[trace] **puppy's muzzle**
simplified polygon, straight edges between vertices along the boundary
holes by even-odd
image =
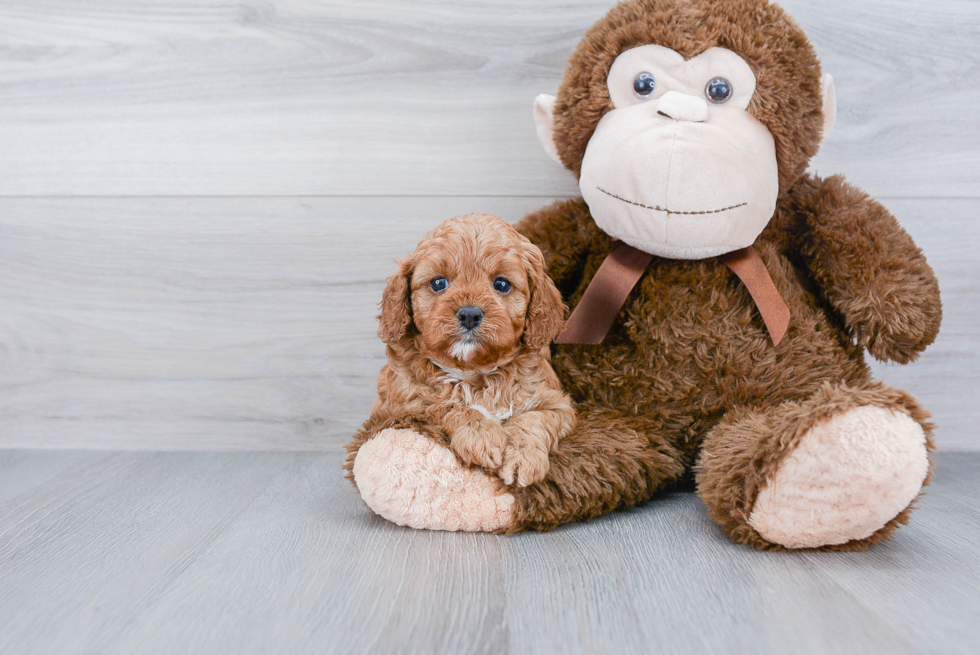
[[[456,313],[457,320],[462,327],[467,330],[472,330],[479,326],[483,319],[484,315],[483,310],[478,307],[472,306],[465,306],[458,309]]]

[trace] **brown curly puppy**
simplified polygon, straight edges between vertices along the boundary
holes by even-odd
[[[449,219],[426,235],[413,253],[400,263],[398,272],[389,279],[382,298],[379,335],[386,342],[388,360],[378,381],[378,399],[371,416],[350,446],[346,467],[372,509],[396,522],[411,524],[411,520],[398,514],[397,507],[414,498],[376,497],[369,492],[378,483],[371,478],[388,472],[355,467],[353,455],[365,440],[384,428],[414,427],[449,447],[462,463],[497,472],[505,483],[526,486],[544,479],[549,467],[549,453],[576,425],[570,398],[564,393],[550,364],[550,344],[562,327],[565,307],[556,288],[545,274],[542,252],[502,219],[481,213]],[[389,438],[398,438],[396,429],[371,446],[378,449]],[[399,462],[384,462],[387,467],[398,467]]]

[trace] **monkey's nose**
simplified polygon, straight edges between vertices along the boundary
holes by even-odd
[[[657,102],[658,113],[678,121],[703,122],[707,120],[708,107],[706,101],[697,97],[675,91],[668,91]]]
[[[473,306],[464,306],[459,309],[456,314],[459,323],[467,330],[471,330],[477,327],[481,322],[484,316],[484,312],[480,308]]]

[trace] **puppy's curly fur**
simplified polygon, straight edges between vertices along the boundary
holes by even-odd
[[[388,280],[381,304],[379,335],[387,345],[388,362],[378,380],[378,397],[370,417],[349,445],[345,470],[351,472],[355,453],[366,440],[384,428],[410,426],[450,447],[463,463],[495,471],[505,483],[526,486],[543,479],[548,471],[549,454],[561,439],[575,428],[575,416],[571,401],[564,392],[550,364],[550,344],[562,329],[565,306],[554,284],[545,273],[542,252],[502,219],[484,214],[471,214],[450,219],[428,233]],[[457,314],[463,307],[480,309],[483,317],[475,328],[467,329]],[[433,290],[432,281],[445,277],[446,288]]]

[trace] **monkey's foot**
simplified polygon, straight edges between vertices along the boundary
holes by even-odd
[[[905,412],[868,405],[848,410],[810,428],[757,497],[748,522],[765,540],[791,548],[808,548],[839,544],[867,538],[879,530],[911,504],[920,490],[928,471],[928,459],[924,429]]]
[[[448,449],[409,429],[385,429],[363,444],[358,452],[353,465],[354,479],[364,501],[377,514],[394,523],[418,529],[454,531],[487,532],[505,530],[514,523],[514,498],[499,479],[490,476],[478,469],[463,467]]]

